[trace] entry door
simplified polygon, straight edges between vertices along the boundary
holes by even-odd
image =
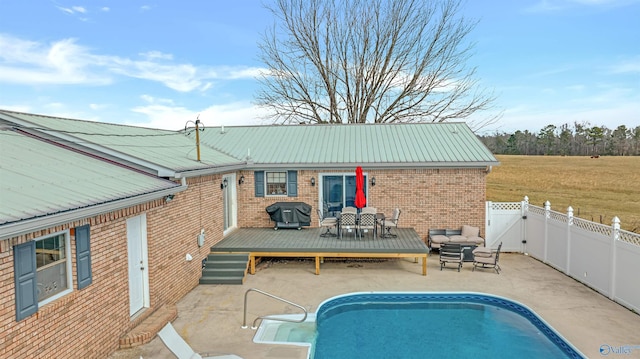
[[[224,234],[225,234],[237,226],[237,211],[236,178],[235,174],[231,174],[223,177],[223,184],[226,179],[226,186],[223,190],[223,224]]]
[[[145,307],[149,306],[148,268],[147,245],[146,215],[141,215],[127,220],[128,260],[129,286],[130,310],[130,315],[132,316]]]

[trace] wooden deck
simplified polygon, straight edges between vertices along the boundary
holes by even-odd
[[[353,233],[345,234],[343,238],[335,237],[319,237],[324,230],[320,228],[286,229],[275,230],[271,228],[243,228],[237,229],[211,248],[211,253],[250,253],[250,274],[255,274],[256,258],[265,257],[288,257],[315,258],[316,274],[320,274],[320,263],[323,258],[417,258],[422,258],[422,272],[426,277],[427,271],[427,257],[430,250],[413,228],[399,228],[393,231],[398,237],[377,238],[374,240],[370,232],[361,239],[354,238]]]

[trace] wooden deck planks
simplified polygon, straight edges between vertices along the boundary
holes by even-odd
[[[336,237],[319,237],[324,229],[319,228],[287,229],[275,230],[271,228],[245,228],[236,230],[211,248],[211,253],[227,253],[240,252],[249,253],[251,258],[250,273],[255,275],[255,257],[297,257],[316,258],[316,274],[319,274],[319,264],[322,258],[338,257],[345,258],[355,257],[362,258],[422,258],[423,275],[426,275],[426,261],[429,250],[427,246],[421,239],[415,230],[411,228],[400,228],[395,231],[397,238],[379,238],[374,239],[370,233],[364,236],[362,240],[355,238],[351,235],[347,235],[342,238]]]

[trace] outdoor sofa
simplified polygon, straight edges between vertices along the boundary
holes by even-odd
[[[480,228],[467,225],[463,225],[460,229],[429,229],[428,244],[430,250],[439,249],[443,243],[452,243],[466,245],[484,246],[485,242],[484,238],[480,237]]]

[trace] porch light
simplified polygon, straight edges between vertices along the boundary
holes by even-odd
[[[175,195],[171,194],[169,195],[168,195],[164,198],[166,203],[171,202],[169,201],[173,200],[174,196]]]
[[[240,185],[242,185],[244,183],[245,179],[244,175],[241,175],[239,180],[238,183]]]
[[[315,186],[316,182],[315,178],[313,176],[311,179],[311,186]]]
[[[221,184],[221,189],[223,189],[227,187],[228,183],[227,177],[226,179],[225,177]]]
[[[376,182],[376,178],[374,177],[372,177],[371,180],[371,186],[375,186]]]

